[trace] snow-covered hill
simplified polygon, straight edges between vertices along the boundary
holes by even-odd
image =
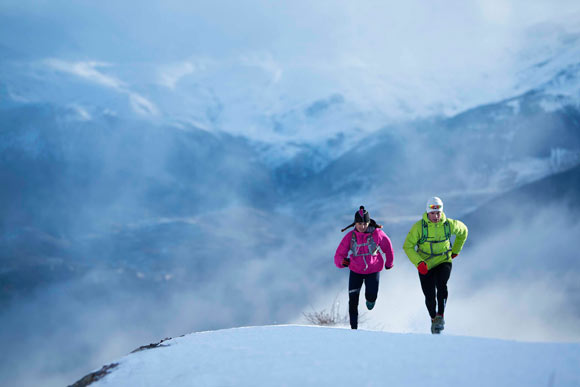
[[[445,335],[397,334],[384,332],[303,326],[263,326],[194,333],[145,347],[100,369],[75,384],[80,387],[93,380],[92,386],[170,386],[175,387],[198,386],[250,386],[254,387],[269,386],[414,386],[437,387],[490,386],[523,387],[542,386],[579,386],[580,343],[530,343]]]

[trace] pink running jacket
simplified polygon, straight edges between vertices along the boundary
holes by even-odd
[[[351,246],[351,242],[353,233],[356,235],[356,239],[359,246],[356,253],[351,255],[349,269],[360,274],[368,274],[381,271],[383,267],[390,268],[393,266],[394,253],[390,239],[380,228],[375,228],[370,234],[385,255],[385,258],[378,250],[374,256],[369,253],[369,245],[363,245],[367,244],[367,240],[369,233],[361,233],[355,230],[348,232],[343,238],[336,251],[334,259],[335,265],[339,268],[343,268],[342,263],[343,258],[347,258],[349,254]]]

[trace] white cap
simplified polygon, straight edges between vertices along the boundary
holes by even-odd
[[[426,213],[433,212],[443,211],[443,204],[442,200],[438,197],[433,197],[428,200],[428,201],[426,205]]]

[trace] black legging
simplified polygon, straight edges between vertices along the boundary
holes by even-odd
[[[360,292],[364,281],[365,287],[365,299],[371,302],[375,302],[377,298],[378,293],[380,272],[368,274],[361,274],[351,271],[350,270],[349,283],[349,310],[350,324],[352,329],[358,329],[358,308]]]
[[[425,303],[431,318],[435,318],[436,314],[444,315],[445,306],[448,296],[447,282],[450,276],[452,264],[448,262],[445,262],[429,270],[426,275],[419,274],[422,290],[425,296]]]

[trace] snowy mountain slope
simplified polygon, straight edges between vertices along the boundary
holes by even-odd
[[[66,255],[64,245],[72,246],[65,230],[72,227],[78,232],[80,227],[94,230],[109,211],[115,214],[106,221],[121,224],[139,222],[145,210],[145,218],[187,216],[204,208],[225,207],[232,199],[238,204],[245,191],[251,192],[246,203],[267,208],[302,202],[315,208],[321,195],[326,201],[333,196],[356,198],[362,191],[371,189],[377,197],[396,203],[388,208],[402,216],[410,203],[401,198],[423,201],[422,195],[413,196],[423,175],[434,175],[433,164],[450,162],[455,167],[447,170],[429,189],[439,191],[450,186],[462,192],[495,192],[562,169],[577,162],[578,141],[575,126],[577,112],[571,107],[546,113],[535,102],[539,97],[535,93],[518,99],[478,108],[449,119],[419,123],[414,126],[388,128],[350,144],[353,149],[316,175],[311,169],[309,160],[304,164],[285,164],[272,173],[259,163],[243,167],[252,176],[249,180],[235,176],[241,187],[231,191],[232,165],[241,166],[236,160],[257,160],[252,144],[220,134],[213,135],[193,128],[185,132],[171,128],[163,129],[132,123],[104,115],[87,122],[67,119],[71,110],[31,105],[3,111],[2,124],[9,129],[3,135],[7,185],[13,189],[4,191],[5,223],[11,225],[11,245],[3,251],[46,251],[47,240],[55,244],[53,256]],[[325,219],[341,209],[321,207],[317,210]],[[449,153],[428,152],[426,144],[443,146]],[[134,249],[109,250],[124,256],[135,256]],[[34,226],[19,237],[14,225]],[[16,194],[21,204],[17,213],[7,204],[15,200]],[[367,164],[362,174],[358,172],[357,161],[364,159]],[[125,238],[122,233],[104,231],[110,238]],[[483,139],[488,144],[484,155],[478,145]],[[108,158],[124,155],[112,166]],[[129,187],[117,183],[128,179],[133,182]],[[74,218],[65,214],[76,207]],[[135,241],[145,241],[148,237],[135,236]],[[343,200],[329,201],[342,207]],[[249,188],[247,182],[257,183],[256,188]],[[92,240],[104,242],[106,238],[98,237]],[[56,186],[60,194],[52,198]],[[121,192],[110,187],[126,187]],[[27,180],[19,180],[17,176],[28,176]],[[375,206],[384,207],[379,198]],[[511,107],[517,102],[519,112]],[[85,252],[90,244],[83,242]],[[54,239],[55,232],[64,234]],[[416,156],[425,153],[425,160]]]
[[[354,207],[361,201],[385,211],[391,219],[409,217],[408,209],[434,193],[453,199],[458,214],[468,212],[477,207],[477,203],[499,194],[575,166],[580,162],[580,108],[563,100],[560,107],[546,110],[543,105],[554,98],[542,92],[534,91],[507,100],[474,108],[453,117],[418,121],[384,128],[351,144],[351,149],[317,173],[309,173],[300,167],[305,163],[299,158],[276,169],[276,177],[284,193],[292,197],[308,211],[315,211],[324,217],[337,212],[344,199],[348,198]]]
[[[224,134],[213,134],[191,127],[181,130],[125,120],[103,113],[90,112],[90,120],[79,120],[79,109],[26,104],[2,110],[1,123],[7,128],[2,135],[6,185],[14,188],[4,192],[4,221],[14,226],[13,218],[39,229],[39,222],[51,222],[61,228],[71,223],[94,227],[108,210],[117,220],[110,217],[108,222],[135,222],[135,218],[189,216],[203,208],[226,207],[232,202],[265,208],[284,208],[289,202],[327,217],[338,210],[343,200],[327,200],[332,197],[352,198],[354,205],[374,195],[376,207],[385,208],[387,202],[397,203],[388,207],[392,215],[404,217],[411,201],[424,200],[420,191],[436,191],[443,195],[459,192],[465,205],[459,212],[474,209],[467,196],[481,200],[482,194],[493,195],[573,166],[580,161],[579,118],[578,108],[562,100],[560,108],[547,111],[542,106],[549,96],[542,92],[535,91],[505,101],[476,108],[453,117],[388,127],[371,135],[358,132],[356,142],[344,136],[338,146],[349,150],[318,172],[330,159],[323,147],[298,145],[305,149],[291,161],[273,168],[260,162],[263,145]],[[345,101],[337,98],[310,106],[308,110],[315,115],[335,104],[344,105]],[[15,201],[14,194],[22,205],[16,211],[7,204]],[[79,208],[74,217],[66,215],[73,207]],[[441,174],[438,165],[450,165]],[[128,179],[132,182],[129,186],[117,184]],[[122,154],[115,166],[110,161]],[[57,188],[60,194],[52,197]],[[234,180],[237,188],[231,190]],[[357,166],[362,162],[365,170]]]
[[[490,48],[484,45],[479,53],[455,51],[468,64],[489,49],[502,60],[496,63],[480,63],[475,67],[448,60],[446,72],[427,62],[406,67],[387,57],[376,63],[356,57],[346,58],[339,52],[339,58],[312,56],[309,61],[295,59],[276,50],[236,49],[221,55],[193,51],[170,55],[157,47],[145,51],[146,55],[157,52],[155,60],[136,60],[118,52],[119,40],[110,41],[108,53],[103,42],[89,38],[86,45],[78,43],[88,37],[76,31],[76,21],[66,20],[61,28],[52,29],[55,41],[32,50],[35,39],[17,39],[12,29],[26,35],[21,25],[35,26],[27,32],[42,42],[51,35],[43,32],[51,22],[63,15],[48,7],[45,18],[24,10],[0,12],[4,34],[0,75],[2,86],[0,103],[7,104],[22,101],[73,106],[89,118],[93,112],[109,111],[121,117],[142,118],[171,125],[192,125],[212,131],[222,131],[257,142],[260,158],[270,166],[277,166],[314,148],[317,155],[307,168],[316,172],[346,152],[360,137],[378,131],[386,125],[436,116],[451,117],[489,102],[505,100],[532,90],[553,95],[557,106],[578,104],[579,35],[573,13],[567,23],[560,25],[547,22],[531,26],[517,34],[517,45],[513,47]],[[103,22],[122,35],[127,32],[115,17]],[[8,53],[28,50],[33,57],[25,59]],[[159,44],[157,40],[144,40],[131,48]],[[77,10],[79,17],[87,17],[87,9]],[[152,16],[144,12],[132,22]],[[45,54],[46,46],[53,46],[52,55]],[[66,41],[70,44],[65,53],[60,52]],[[94,20],[88,20],[85,27],[94,26]],[[98,16],[106,11],[96,6]],[[555,101],[545,101],[548,109]],[[66,25],[75,27],[66,33]],[[203,29],[203,25],[186,27]],[[454,73],[448,66],[458,67]]]
[[[152,71],[145,64],[143,69],[135,71],[140,66],[91,62],[66,62],[55,58],[41,63],[5,63],[0,66],[0,73],[6,81],[1,90],[3,104],[13,104],[19,101],[62,105],[71,109],[70,117],[76,115],[81,120],[89,120],[94,115],[98,116],[104,113],[130,119],[145,119],[167,125],[188,127],[193,126],[212,131],[220,131],[247,138],[254,143],[261,161],[274,168],[286,163],[299,162],[311,173],[316,173],[349,150],[356,143],[388,125],[411,120],[421,120],[439,113],[395,115],[387,109],[367,106],[345,91],[335,88],[319,90],[313,95],[303,96],[295,101],[279,100],[290,91],[277,86],[263,95],[255,86],[240,88],[240,95],[229,87],[230,83],[245,85],[259,84],[262,74],[246,73],[244,68],[219,67],[211,69],[211,78],[204,77],[204,67],[176,88],[166,88],[159,85],[134,83],[115,74],[126,67],[132,69],[132,74],[147,74]],[[513,96],[530,91],[542,95],[542,100],[537,100],[543,109],[549,111],[558,110],[565,106],[579,106],[578,65],[580,54],[576,54],[576,62],[563,64],[549,73],[551,77],[538,84],[528,83],[527,88],[510,95],[503,94],[481,102],[505,100],[516,113],[519,108],[519,101],[511,101]],[[238,75],[240,79],[228,82],[217,76],[225,71]],[[467,110],[477,110],[478,105],[455,110],[443,117],[456,116]],[[312,158],[307,164],[304,156]]]
[[[360,385],[373,386],[391,385],[398,386],[572,386],[580,383],[577,366],[580,361],[580,348],[578,343],[526,343],[444,335],[438,336],[365,331],[302,326],[264,326],[195,333],[161,342],[159,346],[133,353],[110,365],[105,376],[90,385],[95,386],[125,386],[129,385],[150,386],[170,385],[175,387],[195,385],[212,386],[317,386],[323,385],[344,386]]]

